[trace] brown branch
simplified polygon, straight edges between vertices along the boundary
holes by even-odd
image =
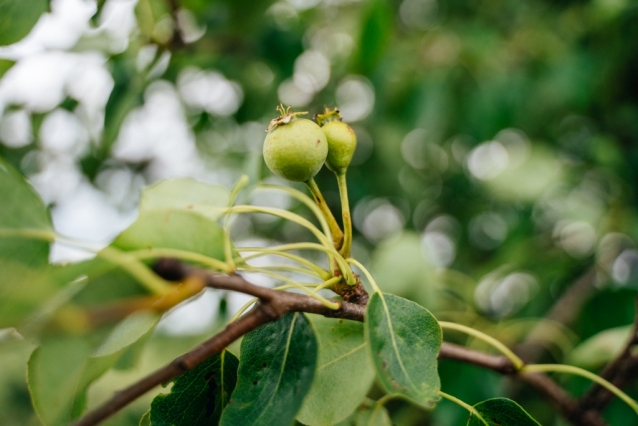
[[[483,368],[489,369],[498,373],[506,375],[511,375],[515,374],[517,370],[509,359],[504,356],[496,356],[447,342],[442,342],[438,359],[453,360],[458,361],[474,365]]]
[[[218,353],[240,337],[268,322],[274,321],[288,312],[303,312],[320,314],[329,317],[363,321],[366,306],[343,302],[339,310],[331,310],[315,299],[300,294],[281,292],[251,284],[239,275],[228,276],[209,273],[185,265],[178,261],[163,258],[155,267],[156,272],[165,278],[176,281],[184,279],[201,279],[207,286],[218,289],[235,291],[254,296],[260,299],[259,303],[245,315],[230,324],[222,331],[193,350],[177,358],[167,365],[146,376],[128,387],[115,393],[113,397],[77,421],[73,426],[87,426],[96,425],[155,387],[172,379],[193,368],[208,358]]]
[[[126,388],[115,393],[113,397],[94,410],[89,412],[76,422],[73,426],[83,426],[96,425],[117,412],[153,388],[178,376],[213,355],[219,353],[230,344],[243,335],[272,320],[265,310],[256,308],[236,321],[228,325],[225,330],[203,343],[195,349],[177,358],[167,365],[150,374]]]
[[[566,420],[575,426],[606,426],[607,424],[597,413],[589,411],[583,411],[577,401],[572,398],[564,389],[546,375],[537,373],[527,373],[519,375],[521,380],[527,383],[545,395],[546,398],[556,407]]]
[[[596,291],[594,284],[596,277],[596,270],[593,266],[577,279],[561,296],[547,313],[545,316],[545,320],[568,327],[572,325],[577,319],[585,303],[593,296]],[[547,335],[544,322],[535,326],[527,336],[524,342],[519,345],[515,351],[522,359],[529,363],[537,362],[541,357],[544,351],[544,344]]]
[[[218,289],[237,291],[254,296],[260,299],[253,309],[236,321],[231,323],[222,331],[193,350],[177,358],[165,366],[118,392],[110,399],[78,420],[73,426],[92,426],[109,417],[151,389],[176,377],[213,355],[219,353],[235,340],[266,323],[276,320],[288,312],[303,312],[319,314],[329,317],[348,319],[360,322],[364,321],[365,305],[342,302],[339,310],[331,310],[316,300],[305,295],[278,291],[254,285],[237,275],[228,276],[209,273],[185,265],[178,261],[165,259],[157,263],[155,271],[166,279],[179,280],[186,278],[202,280],[207,286]],[[496,356],[444,342],[441,347],[439,359],[453,360],[472,364],[526,382],[539,391],[556,406],[560,413],[574,425],[587,426],[606,426],[596,412],[585,412],[562,388],[546,375],[538,373],[518,373],[510,360],[502,356]]]
[[[618,355],[603,370],[599,375],[606,380],[621,388],[634,381],[638,376],[638,355],[633,352],[638,343],[638,297],[635,301],[636,309],[636,314],[631,332],[628,341]],[[591,387],[580,400],[580,408],[592,412],[601,412],[605,407],[614,397],[612,393],[598,384],[593,384]]]
[[[606,426],[605,422],[599,417],[597,413],[587,412],[581,408],[577,401],[570,396],[565,390],[545,374],[535,373],[519,373],[507,357],[488,354],[454,344],[443,342],[440,350],[439,359],[454,360],[474,365],[483,368],[489,369],[496,372],[519,380],[530,385],[545,396],[568,421],[575,426]]]

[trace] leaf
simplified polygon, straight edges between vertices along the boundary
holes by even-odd
[[[83,289],[72,299],[72,303],[89,308],[99,306],[124,299],[148,295],[148,291],[141,286],[135,278],[116,264],[108,261],[100,257],[95,258],[87,261],[87,283]]]
[[[150,409],[147,411],[146,411],[140,420],[138,426],[151,426],[150,413]]]
[[[224,208],[228,206],[229,202],[229,194],[228,190],[222,187],[208,184],[189,178],[176,178],[162,181],[144,190],[140,204],[140,212],[147,212],[155,210],[187,210],[197,212],[213,220],[218,219],[221,213],[211,208]]]
[[[633,325],[628,325],[609,329],[600,332],[582,342],[569,353],[565,363],[578,366],[583,368],[594,369],[601,367],[614,358],[622,349],[629,339]]]
[[[533,202],[538,199],[546,192],[548,188],[564,180],[565,171],[558,155],[551,150],[535,144],[528,157],[523,164],[514,168],[508,168],[494,178],[481,181],[496,198],[506,201],[521,202]]]
[[[288,313],[275,322],[269,323],[246,335],[241,343],[241,357],[238,373],[238,383],[229,403],[221,418],[221,426],[275,425],[286,425],[292,422],[310,388],[315,373],[317,357],[317,342],[308,320],[301,313]]]
[[[0,210],[0,282],[0,328],[15,325],[34,310],[41,303],[56,292],[60,287],[53,276],[60,267],[51,267],[48,263],[49,248],[53,233],[50,217],[42,201],[20,173],[0,157],[0,199],[2,203]]]
[[[197,426],[218,425],[222,412],[235,388],[239,361],[233,354],[227,351],[223,352],[208,359],[175,379],[170,394],[160,394],[151,402],[150,421],[153,426]]]
[[[0,259],[12,259],[31,267],[39,267],[48,264],[49,242],[42,238],[52,238],[52,223],[46,208],[39,197],[18,171],[0,157],[0,197],[3,201],[3,205],[0,211]],[[29,234],[43,234],[43,237],[34,237]]]
[[[368,6],[362,19],[362,28],[360,34],[358,64],[360,69],[363,73],[367,73],[373,69],[382,57],[390,36],[390,30],[392,26],[392,12],[384,0],[375,0],[368,3]]]
[[[368,355],[368,345],[364,338],[363,324],[358,322],[327,318],[317,315],[308,315],[307,317],[314,328],[319,347],[319,353],[314,381],[297,417],[301,423],[317,426],[323,425],[330,426],[344,419],[356,409],[364,398],[373,382],[376,373]]]
[[[490,426],[540,426],[522,407],[512,400],[505,398],[494,398],[479,403],[473,406]],[[485,423],[476,417],[471,415],[467,424],[469,426],[485,426]]]
[[[216,207],[225,207],[228,200],[228,191],[223,188],[210,185],[190,179],[177,179],[160,183],[146,190],[141,201],[140,215],[136,221],[112,242],[111,247],[125,252],[148,249],[175,249],[199,254],[219,260],[225,259],[224,242],[224,232],[216,220],[220,213],[210,209]]]
[[[41,304],[48,298],[53,296],[60,288],[58,284],[51,276],[57,268],[33,268],[18,262],[10,261],[0,258],[0,299],[0,329],[13,326],[18,327],[22,321],[35,311],[39,309]]]
[[[377,404],[372,400],[366,398],[364,402],[359,406],[355,412],[346,419],[336,424],[336,426],[391,426],[392,424],[388,413],[385,407]]]
[[[0,46],[12,44],[19,41],[27,35],[35,25],[42,14],[48,10],[48,2],[45,0],[31,0],[27,1],[21,0],[0,0]]]
[[[93,261],[85,261],[77,263],[64,265],[50,265],[46,268],[32,269],[26,269],[20,274],[7,274],[6,278],[15,280],[7,286],[13,290],[10,299],[0,300],[0,326],[6,321],[16,326],[21,334],[27,338],[36,339],[38,335],[50,320],[56,311],[80,292],[86,286],[86,280],[77,280],[92,269]]]
[[[223,229],[215,222],[195,212],[176,210],[155,210],[144,213],[127,229],[120,234],[111,245],[123,251],[130,251],[144,249],[168,248],[189,251],[201,254],[217,259],[224,259]]]
[[[4,59],[0,59],[0,79],[15,63],[15,61],[11,60]]]
[[[111,332],[105,340],[101,344],[93,354],[94,357],[102,357],[116,353],[136,342],[154,328],[161,316],[157,312],[141,311],[132,314],[119,323]]]
[[[28,363],[28,383],[34,408],[43,424],[49,426],[68,425],[74,417],[74,406],[81,403],[78,397],[78,384],[82,381],[82,377],[91,348],[88,341],[72,336],[47,341],[33,352]],[[79,390],[81,394],[83,390]]]
[[[375,251],[371,262],[373,274],[382,291],[404,297],[417,302],[427,308],[434,309],[440,304],[441,292],[437,285],[437,276],[436,269],[423,254],[422,245],[422,237],[413,231],[403,231],[399,237],[390,239],[379,244]]]
[[[77,336],[58,336],[46,339],[31,355],[28,365],[28,382],[34,407],[43,424],[51,426],[67,425],[84,411],[86,404],[86,391],[90,385],[112,367],[123,353],[137,342],[150,334],[160,318],[158,314],[147,312],[137,312],[126,318],[113,328],[96,350],[88,339]]]
[[[377,292],[372,295],[366,309],[365,324],[366,339],[369,343],[373,361],[381,384],[388,393],[401,395],[426,408],[432,408],[440,398],[438,394],[440,387],[440,381],[437,370],[437,358],[440,348],[442,337],[440,326],[428,310],[411,301],[389,294],[383,295]]]

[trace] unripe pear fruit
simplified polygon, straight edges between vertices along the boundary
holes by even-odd
[[[341,121],[341,117],[337,109],[331,110],[327,108],[323,114],[319,114],[315,117],[321,126],[321,129],[326,136],[329,148],[326,164],[329,169],[336,173],[344,173],[351,161],[356,148],[356,135],[351,127]]]
[[[325,134],[317,124],[310,120],[297,117],[305,113],[292,113],[280,108],[282,116],[271,121],[264,143],[263,150],[264,159],[270,170],[277,175],[291,181],[305,182],[311,179],[318,173],[325,161],[328,153],[328,145]]]

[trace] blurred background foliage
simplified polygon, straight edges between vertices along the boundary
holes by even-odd
[[[625,340],[634,315],[634,297],[638,282],[638,200],[634,185],[638,179],[638,5],[630,0],[486,0],[479,2],[447,0],[52,0],[43,16],[44,4],[21,13],[24,22],[0,22],[0,143],[0,155],[22,171],[49,206],[57,231],[103,245],[133,221],[141,188],[164,177],[187,176],[229,187],[243,174],[288,186],[262,166],[261,149],[265,129],[279,102],[313,114],[335,104],[356,132],[359,144],[348,177],[355,229],[354,256],[371,267],[383,289],[419,302],[440,318],[478,327],[522,351],[536,341],[542,348],[537,359],[550,362],[570,362],[597,371]],[[218,311],[216,295],[174,312],[181,326],[160,326],[135,373],[147,371],[197,342],[219,317],[238,308],[245,299],[228,294]],[[497,395],[513,397],[544,425],[565,425],[534,392],[470,366],[441,362],[443,390],[472,404]],[[0,343],[0,423],[7,425],[36,424],[24,383],[24,363],[31,346]],[[302,229],[280,221],[256,216],[237,219],[233,232],[238,245],[311,239]],[[467,414],[444,400],[434,412],[424,412],[399,400],[388,403],[394,425],[462,425]],[[565,291],[580,282],[583,305],[564,326],[543,319]],[[638,424],[630,409],[615,401],[604,414],[613,425]],[[330,171],[322,170],[317,179],[334,211],[339,209],[336,183]],[[94,399],[128,380],[125,372],[114,371],[93,386]],[[253,202],[307,213],[291,199],[258,195]],[[111,424],[136,424],[148,399],[111,420]],[[81,252],[55,245],[52,261],[80,260]],[[583,379],[559,379],[571,391],[578,395],[589,386]],[[445,339],[482,347],[452,334]],[[627,393],[638,396],[634,383]]]

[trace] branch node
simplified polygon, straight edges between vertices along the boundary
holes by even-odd
[[[159,258],[155,263],[152,268],[155,273],[159,276],[167,281],[182,281],[187,275],[187,271],[185,265],[180,261],[176,259],[170,258]]]

